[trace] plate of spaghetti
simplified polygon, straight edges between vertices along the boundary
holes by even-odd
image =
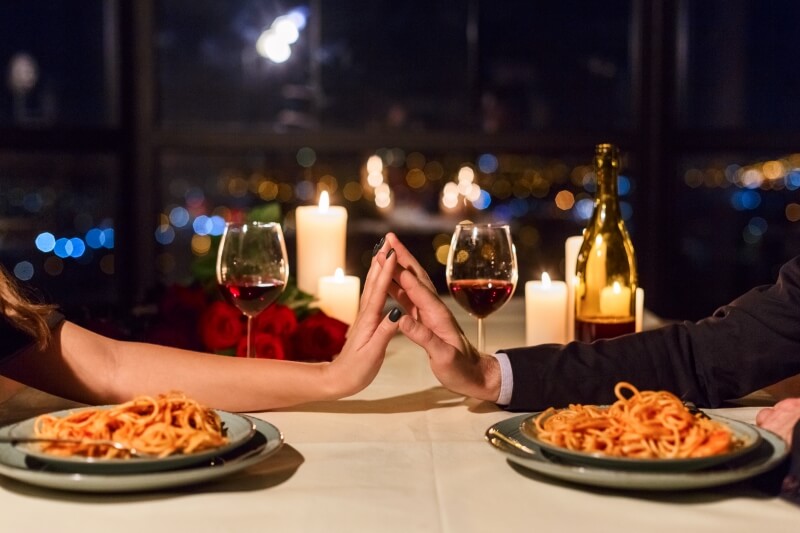
[[[520,424],[520,437],[544,451],[572,463],[615,469],[688,471],[701,469],[733,459],[754,449],[762,439],[760,433],[752,425],[718,416],[690,411],[680,399],[668,391],[640,391],[628,382],[618,382],[614,390],[617,401],[607,406],[572,404],[563,409],[551,408],[524,418]]]
[[[39,416],[16,424],[10,431],[10,436],[74,439],[79,442],[37,443],[19,443],[15,445],[29,457],[60,471],[92,473],[136,473],[166,470],[201,462],[239,447],[255,434],[256,429],[252,421],[241,415],[208,408],[179,392],[174,392],[155,396],[140,396],[121,404],[60,411]],[[135,449],[143,455],[133,456],[125,450],[116,449],[108,445],[91,442],[97,440],[111,440]]]

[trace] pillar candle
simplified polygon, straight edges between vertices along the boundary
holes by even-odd
[[[644,292],[643,288],[639,287],[636,289],[635,308],[635,331],[638,332],[642,331],[643,327],[644,303]]]
[[[566,325],[566,335],[565,342],[569,342],[575,339],[574,332],[575,298],[576,282],[576,266],[578,254],[583,241],[583,236],[572,236],[567,239],[565,243],[565,278],[567,285]]]
[[[327,315],[350,325],[354,323],[359,308],[360,280],[357,276],[345,276],[342,268],[337,268],[334,275],[319,277],[317,295],[319,308]]]
[[[526,324],[526,345],[532,345],[551,343],[564,343],[566,332],[567,283],[560,281],[551,281],[547,273],[543,273],[541,281],[530,281],[526,283],[525,290]]]
[[[327,191],[322,191],[318,206],[299,206],[296,211],[297,262],[296,267],[298,289],[313,295],[317,294],[319,277],[334,275],[335,269],[345,265],[347,212],[345,208],[340,206],[329,206],[329,199]]]
[[[630,305],[631,291],[630,287],[625,286],[621,286],[619,282],[615,281],[612,286],[605,287],[601,290],[600,299],[600,312],[604,315],[618,316],[622,317],[626,316],[630,316]]]

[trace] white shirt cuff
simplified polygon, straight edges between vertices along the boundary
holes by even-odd
[[[513,373],[511,365],[507,355],[502,352],[497,352],[499,353],[492,354],[498,362],[500,367],[500,377],[501,381],[500,392],[496,403],[499,405],[508,405],[511,401],[513,389]]]

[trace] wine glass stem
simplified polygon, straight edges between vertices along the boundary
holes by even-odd
[[[252,321],[252,317],[248,315],[247,320],[247,358],[250,358],[254,357],[252,350],[252,340],[251,333]]]
[[[477,318],[477,347],[479,352],[483,354],[485,347],[485,339],[483,318]]]

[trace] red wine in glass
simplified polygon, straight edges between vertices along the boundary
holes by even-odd
[[[484,318],[495,311],[502,307],[511,296],[514,290],[514,285],[511,281],[479,279],[475,280],[455,280],[448,285],[454,300],[475,317]]]
[[[273,279],[269,280],[231,280],[219,286],[226,300],[239,309],[246,315],[251,316],[255,316],[268,307],[279,297],[284,288],[285,283],[281,280]]]
[[[449,290],[454,300],[471,314],[477,318],[477,349],[483,353],[485,346],[483,321],[485,317],[501,308],[510,298],[516,286],[518,275],[515,249],[511,237],[509,226],[504,224],[477,224],[467,221],[457,225],[452,238],[447,260],[446,275]]]
[[[219,245],[216,269],[218,286],[227,301],[237,307],[247,318],[247,357],[253,357],[252,344],[252,322],[253,318],[276,301],[283,290],[288,279],[288,261],[282,229],[279,224],[255,222],[240,223],[228,222]]]

